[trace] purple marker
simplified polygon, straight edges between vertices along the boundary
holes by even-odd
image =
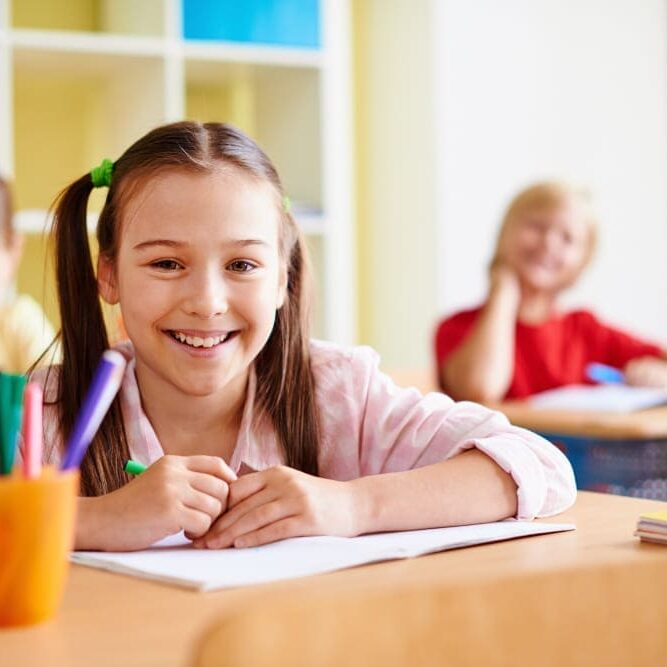
[[[119,352],[112,350],[106,350],[97,368],[90,387],[79,413],[67,445],[65,457],[60,468],[64,470],[79,467],[85,453],[100,425],[121,385],[127,360]]]

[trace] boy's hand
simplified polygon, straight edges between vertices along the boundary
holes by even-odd
[[[195,541],[195,546],[202,548],[251,547],[291,537],[321,535],[353,536],[358,534],[356,518],[355,496],[349,483],[315,477],[285,466],[280,466],[243,476],[231,484],[227,512],[216,520],[206,534]]]
[[[517,273],[506,263],[498,259],[493,262],[490,268],[489,277],[490,282],[489,291],[492,296],[501,293],[506,295],[518,302],[521,296],[521,285]]]
[[[88,547],[115,551],[143,549],[165,537],[183,530],[188,538],[195,539],[206,534],[212,524],[227,508],[229,485],[237,477],[222,458],[213,456],[178,456],[166,455],[149,467],[146,471],[118,490],[96,499],[95,517],[100,523],[100,534],[104,533],[104,542],[98,547]]]
[[[667,361],[653,357],[646,356],[632,360],[625,367],[624,371],[627,384],[637,386],[661,388],[667,388]]]

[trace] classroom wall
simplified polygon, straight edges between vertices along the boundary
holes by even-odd
[[[403,369],[427,366],[430,360],[431,330],[436,313],[435,216],[432,99],[431,8],[429,2],[408,0],[353,0],[356,182],[357,210],[359,341],[371,345],[381,353],[384,368]]]
[[[663,0],[503,0],[437,0],[432,4],[438,38],[436,46],[436,78],[438,235],[438,305],[442,313],[479,302],[486,290],[486,268],[495,240],[495,231],[504,207],[517,189],[538,178],[565,177],[589,185],[602,221],[598,253],[583,280],[568,296],[568,304],[590,304],[611,321],[667,342],[667,3]]]

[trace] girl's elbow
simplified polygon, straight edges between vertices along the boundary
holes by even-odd
[[[538,512],[537,517],[546,517],[560,514],[573,506],[576,500],[577,494],[577,488],[574,473],[569,461],[566,460],[565,463],[559,466],[556,471],[552,474],[546,496],[546,500],[540,512]]]

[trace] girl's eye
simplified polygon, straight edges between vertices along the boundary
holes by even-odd
[[[177,261],[169,259],[161,260],[152,263],[151,266],[155,268],[161,269],[167,271],[175,271],[182,267]]]
[[[229,268],[233,271],[239,273],[247,273],[251,271],[257,267],[250,262],[245,260],[236,260],[229,264]]]

